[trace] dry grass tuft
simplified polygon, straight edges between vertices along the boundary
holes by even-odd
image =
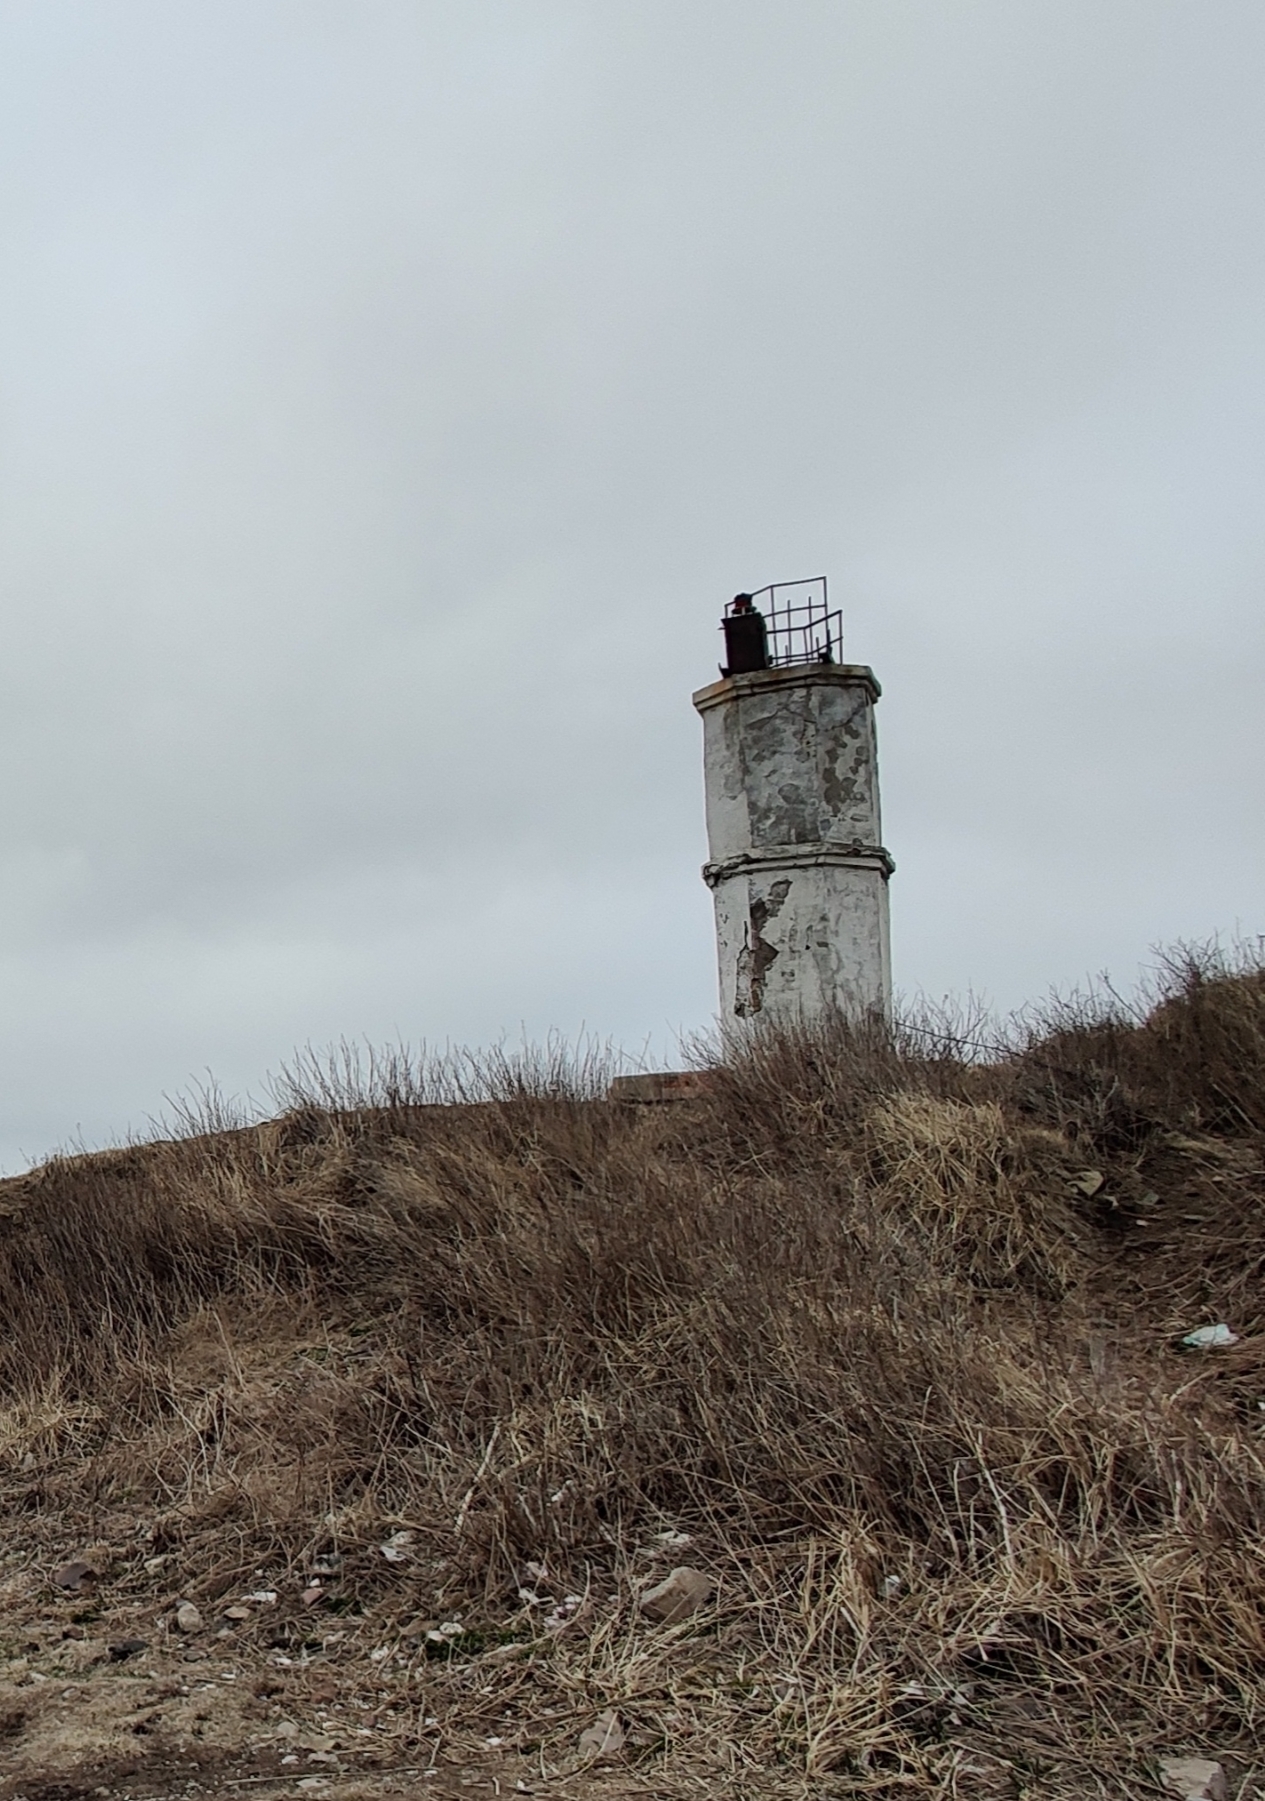
[[[46,1166],[0,1187],[0,1482],[14,1539],[35,1555],[113,1535],[120,1587],[138,1608],[173,1586],[206,1606],[267,1579],[283,1596],[268,1629],[300,1659],[377,1657],[375,1681],[395,1686],[401,1740],[493,1721],[504,1738],[556,1759],[599,1706],[618,1709],[633,1757],[771,1783],[827,1773],[870,1790],[1077,1793],[1109,1771],[1114,1789],[1145,1793],[1160,1751],[1201,1749],[1247,1761],[1260,1734],[1265,1635],[1263,1545],[1265,971],[1184,952],[1141,1014],[1108,1004],[1059,1009],[991,1063],[974,1062],[951,1032],[833,1025],[730,1045],[698,1098],[668,1109],[608,1103],[602,1058],[309,1065],[285,1078],[279,1119]],[[637,1592],[685,1557],[719,1580],[718,1600],[682,1626],[654,1627],[637,1611]],[[1232,1352],[1180,1355],[1176,1334],[1223,1317],[1243,1336]],[[297,1600],[313,1555],[337,1551],[343,1572],[315,1610]],[[455,1656],[437,1660],[424,1626],[456,1616]],[[413,1534],[396,1563],[378,1549],[397,1530]]]
[[[1055,1134],[1017,1126],[997,1101],[962,1102],[905,1092],[879,1103],[869,1120],[878,1193],[906,1228],[920,1233],[935,1263],[981,1290],[1021,1286],[1052,1295],[1067,1292],[1086,1271],[1086,1232],[1070,1201],[1067,1143]]]

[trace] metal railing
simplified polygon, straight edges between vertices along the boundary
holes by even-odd
[[[726,620],[742,609],[740,599],[763,616],[767,633],[768,667],[783,667],[812,663],[834,664],[842,655],[842,611],[829,608],[826,576],[797,581],[771,584],[749,596],[737,597],[725,607]]]

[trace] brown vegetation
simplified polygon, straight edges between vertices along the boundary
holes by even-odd
[[[484,1733],[558,1762],[599,1708],[616,1709],[634,1764],[728,1772],[755,1788],[826,1775],[843,1787],[967,1793],[1147,1792],[1160,1752],[1202,1750],[1247,1764],[1261,1727],[1265,1640],[1265,1289],[1265,971],[1185,956],[1141,1015],[1109,1003],[1063,1007],[986,1062],[939,1028],[770,1034],[715,1061],[703,1092],[673,1107],[608,1102],[603,1069],[554,1058],[298,1071],[276,1121],[46,1165],[0,1186],[0,1477],[11,1550],[42,1568],[101,1537],[114,1546],[97,1605],[142,1621],[180,1596],[215,1618],[229,1600],[269,1582],[279,1605],[233,1627],[235,1641],[308,1668],[369,1669],[392,1709],[384,1724],[416,1763],[443,1733]],[[719,1583],[703,1611],[669,1628],[641,1616],[636,1595],[686,1559]],[[1180,1334],[1222,1319],[1240,1336],[1228,1351],[1182,1352]],[[343,1559],[319,1600],[300,1603],[304,1575],[324,1552]],[[397,1531],[413,1534],[396,1562],[379,1549]],[[444,1646],[424,1634],[458,1618]]]

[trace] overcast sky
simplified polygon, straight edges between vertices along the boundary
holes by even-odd
[[[346,1039],[481,1042],[584,1030],[668,1064],[716,1004],[695,689],[715,676],[720,607],[735,590],[825,571],[845,612],[848,657],[876,668],[897,984],[907,994],[981,993],[1001,1010],[1108,969],[1128,987],[1156,942],[1264,929],[1265,7],[1245,0],[178,0],[0,0],[0,1165],[125,1137],[208,1070],[229,1092],[250,1093],[300,1045]]]

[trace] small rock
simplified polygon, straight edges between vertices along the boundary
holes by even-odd
[[[108,1654],[111,1661],[121,1662],[132,1656],[149,1648],[149,1642],[143,1639],[134,1637],[110,1643],[108,1647]]]
[[[248,1621],[251,1617],[251,1609],[243,1605],[233,1605],[224,1610],[224,1618],[237,1622]]]
[[[319,1584],[314,1584],[304,1590],[301,1597],[302,1604],[311,1607],[325,1598],[325,1589]]]
[[[617,1756],[622,1749],[625,1741],[625,1734],[614,1710],[609,1708],[602,1711],[591,1724],[579,1735],[578,1748],[581,1756],[590,1761],[604,1760]]]
[[[183,1653],[182,1661],[189,1663],[204,1660],[208,1654],[206,1650],[200,1647],[192,1646]]]
[[[54,1585],[70,1593],[81,1593],[92,1586],[98,1578],[98,1572],[94,1565],[83,1559],[76,1559],[65,1564],[53,1572],[52,1579]]]
[[[585,1595],[577,1594],[567,1594],[551,1609],[542,1622],[544,1631],[551,1635],[557,1635],[571,1625],[581,1623],[591,1611],[591,1606]]]
[[[642,1595],[640,1602],[641,1610],[654,1620],[666,1624],[674,1623],[693,1614],[711,1597],[715,1588],[715,1582],[705,1573],[686,1565],[675,1569],[661,1582]]]
[[[174,1618],[176,1627],[181,1633],[189,1634],[202,1631],[204,1623],[200,1610],[192,1602],[184,1601],[177,1607]]]
[[[1189,1801],[1227,1801],[1227,1782],[1224,1770],[1218,1762],[1198,1757],[1186,1757],[1161,1760],[1159,1765],[1161,1778],[1165,1787]]]

